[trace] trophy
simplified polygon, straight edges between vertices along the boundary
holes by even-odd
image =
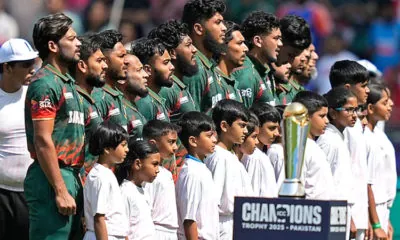
[[[294,102],[286,107],[283,114],[282,128],[283,128],[284,161],[285,165],[285,179],[279,191],[279,197],[304,198],[305,196],[305,192],[304,187],[300,180],[304,159],[304,155],[308,132],[309,132],[309,127],[308,112],[305,106],[300,103]]]

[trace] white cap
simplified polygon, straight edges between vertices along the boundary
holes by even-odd
[[[0,63],[3,63],[15,61],[23,61],[30,60],[34,59],[38,57],[38,52],[33,50],[33,49],[29,43],[25,40],[23,39],[15,38],[7,41],[1,46],[0,51]]]
[[[382,72],[378,70],[376,66],[368,60],[364,59],[360,60],[358,60],[357,63],[358,63],[364,67],[371,73],[375,74],[378,77],[382,77]]]

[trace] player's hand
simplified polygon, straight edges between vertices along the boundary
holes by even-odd
[[[384,232],[382,228],[376,228],[378,229],[374,229],[373,231],[375,239],[380,240],[388,240],[386,233]]]
[[[67,192],[69,191],[64,191],[56,195],[56,197],[55,198],[57,207],[60,214],[65,215],[75,215],[76,213],[76,204],[74,198]]]
[[[393,227],[390,221],[389,220],[388,227],[388,235],[387,233],[388,237],[388,240],[392,240],[393,239],[394,231]]]
[[[368,229],[366,231],[365,236],[365,240],[373,240],[373,230],[371,225],[369,221],[368,222]]]
[[[355,225],[353,221],[353,219],[351,219],[350,228],[350,239],[352,239],[356,238],[357,230]]]

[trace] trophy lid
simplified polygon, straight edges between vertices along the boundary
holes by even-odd
[[[308,122],[308,111],[306,107],[302,104],[298,102],[293,102],[286,106],[286,107],[283,114],[283,119],[286,119],[291,118],[291,119],[296,121],[298,124],[303,125],[307,124]]]

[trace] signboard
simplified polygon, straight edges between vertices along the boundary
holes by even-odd
[[[249,239],[253,240],[278,239],[325,240],[341,240],[345,239],[346,232],[347,212],[347,205],[346,201],[324,201],[286,198],[260,198],[236,197],[234,205],[234,240]]]

